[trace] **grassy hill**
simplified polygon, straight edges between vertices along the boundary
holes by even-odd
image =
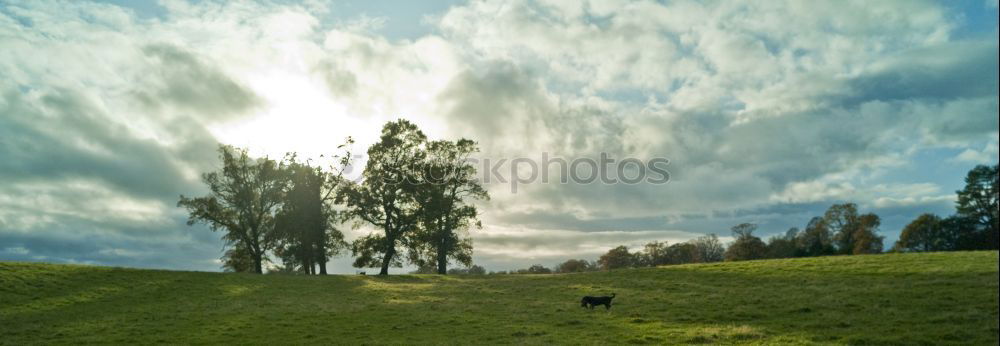
[[[238,341],[248,343],[652,343],[818,343],[823,344],[914,343],[998,344],[998,252],[966,252],[835,257],[708,264],[563,275],[456,276],[413,275],[384,278],[355,276],[286,276],[143,270],[87,266],[0,262],[0,344],[108,342],[117,343],[216,343]],[[613,309],[588,311],[578,307],[581,295],[612,293],[618,294]]]

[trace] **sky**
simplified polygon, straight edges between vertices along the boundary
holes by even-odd
[[[978,164],[996,164],[998,157],[998,1],[948,1],[398,1],[0,1],[0,260],[76,263],[151,268],[218,271],[224,243],[204,225],[186,225],[187,213],[176,205],[178,197],[207,194],[199,174],[220,168],[215,150],[220,143],[246,147],[255,155],[276,158],[293,151],[312,159],[333,154],[348,135],[356,139],[356,153],[375,141],[383,123],[404,117],[418,125],[431,139],[469,138],[480,143],[479,159],[598,159],[602,153],[618,160],[668,158],[669,183],[535,183],[516,185],[497,181],[486,184],[492,199],[478,203],[484,228],[468,231],[474,242],[474,262],[494,271],[523,268],[535,263],[551,266],[570,258],[593,259],[618,244],[637,248],[650,240],[680,242],[712,232],[729,241],[731,225],[755,222],[763,239],[803,225],[834,203],[851,202],[882,217],[880,232],[891,246],[904,225],[923,212],[950,215],[965,174]],[[349,254],[330,262],[334,273],[354,273]],[[349,241],[372,230],[341,226]]]

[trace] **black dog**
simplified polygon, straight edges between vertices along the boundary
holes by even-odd
[[[581,307],[589,308],[592,310],[595,306],[602,305],[606,306],[606,310],[610,309],[612,303],[612,299],[616,296],[613,292],[611,296],[597,296],[599,297],[591,296],[584,296],[581,301]]]

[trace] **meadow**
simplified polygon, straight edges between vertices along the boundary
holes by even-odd
[[[684,265],[573,274],[456,276],[404,275],[385,277],[346,275],[314,276],[190,272],[12,262],[0,262],[0,344],[15,345],[42,343],[208,343],[491,344],[596,344],[617,343],[656,344],[998,344],[998,251],[967,252],[842,256]],[[612,310],[580,308],[580,296],[610,294],[617,293]]]

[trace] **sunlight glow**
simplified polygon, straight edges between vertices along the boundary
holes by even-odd
[[[309,76],[307,69],[299,58],[284,66],[274,67],[247,77],[248,85],[263,98],[265,104],[257,115],[217,126],[211,129],[214,135],[223,143],[248,148],[252,155],[279,158],[290,152],[295,152],[304,158],[319,160],[321,155],[328,156],[338,154],[337,146],[343,144],[347,136],[377,134],[370,123],[348,114],[347,108],[333,99],[321,80]],[[367,143],[372,139],[362,138],[359,142]]]

